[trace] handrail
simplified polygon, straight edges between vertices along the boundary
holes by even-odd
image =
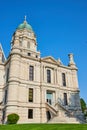
[[[53,107],[55,106],[50,105],[47,101],[45,104],[49,107],[48,110],[50,107],[51,112],[55,113],[55,115],[56,115],[58,111]]]

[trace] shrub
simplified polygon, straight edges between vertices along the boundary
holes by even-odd
[[[7,123],[10,124],[16,124],[19,119],[19,115],[15,113],[11,113],[13,114],[9,114],[7,117]]]
[[[84,116],[87,117],[87,112],[85,112]]]
[[[82,112],[84,113],[84,112],[86,108],[86,104],[83,98],[80,99],[80,100]]]

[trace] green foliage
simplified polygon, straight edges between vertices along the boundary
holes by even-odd
[[[82,112],[84,113],[84,111],[86,108],[86,104],[84,100],[84,99],[81,98],[80,100]]]
[[[18,115],[14,113],[10,114],[9,114],[7,118],[7,123],[10,124],[16,124],[19,119],[19,115]]]
[[[85,112],[84,116],[87,117],[87,112]]]

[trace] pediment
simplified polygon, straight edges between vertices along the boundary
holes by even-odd
[[[51,63],[57,64],[57,62],[53,57],[49,56],[49,57],[42,58],[42,61],[46,62]]]

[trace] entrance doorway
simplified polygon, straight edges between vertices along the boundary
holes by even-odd
[[[50,111],[46,111],[47,119],[48,122],[51,118],[51,116]]]
[[[53,93],[49,91],[47,91],[46,95],[46,99],[49,104],[52,105],[53,95]]]

